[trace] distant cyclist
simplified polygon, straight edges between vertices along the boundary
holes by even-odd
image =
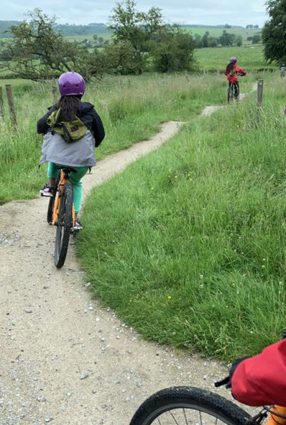
[[[234,55],[233,57],[231,57],[229,62],[226,67],[225,71],[225,75],[229,83],[229,86],[234,85],[235,93],[235,98],[238,99],[240,93],[239,86],[238,76],[245,76],[246,72],[244,68],[239,67],[237,64],[237,59]]]

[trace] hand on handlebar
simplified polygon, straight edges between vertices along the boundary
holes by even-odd
[[[244,360],[250,357],[248,356],[244,356],[246,357],[239,358],[234,361],[231,366],[229,370],[229,375],[221,380],[214,383],[215,387],[225,386],[227,389],[231,389],[231,380],[234,372],[237,366]]]

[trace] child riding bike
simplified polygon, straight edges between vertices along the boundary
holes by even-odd
[[[44,135],[43,139],[41,163],[48,162],[48,183],[40,190],[41,196],[51,197],[54,193],[57,178],[60,170],[63,166],[70,167],[73,169],[69,175],[69,179],[73,186],[74,205],[76,217],[75,229],[78,230],[82,228],[78,218],[81,207],[82,197],[82,184],[81,179],[86,174],[90,167],[95,166],[95,147],[99,146],[105,136],[104,128],[100,117],[95,110],[93,105],[87,102],[82,102],[81,99],[85,91],[85,82],[82,76],[75,72],[66,72],[59,77],[58,86],[61,97],[57,103],[49,108],[48,112],[41,118],[37,121],[37,132]]]
[[[233,57],[231,57],[229,62],[225,70],[225,75],[229,83],[229,88],[232,84],[234,87],[234,95],[237,100],[239,97],[240,92],[239,87],[239,83],[238,76],[245,76],[246,72],[244,68],[239,67],[237,64],[237,59],[234,55]]]

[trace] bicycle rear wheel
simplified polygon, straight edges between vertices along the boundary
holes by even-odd
[[[54,258],[54,262],[57,268],[61,268],[64,264],[66,258],[71,230],[72,224],[73,193],[72,185],[67,181],[63,193],[61,196],[59,212],[56,234],[55,247]]]
[[[228,103],[232,103],[234,100],[234,89],[233,85],[230,85],[228,88],[227,95],[227,99]]]
[[[131,420],[130,425],[149,425],[153,424],[164,425],[220,425],[224,424],[231,425],[246,425],[247,421],[251,418],[249,414],[244,411],[232,402],[218,395],[205,390],[192,387],[173,387],[159,391],[146,400],[138,409]]]

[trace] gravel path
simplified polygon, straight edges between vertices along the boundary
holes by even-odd
[[[153,392],[167,386],[178,385],[189,385],[211,388],[214,380],[225,375],[226,369],[218,363],[144,341],[135,331],[119,321],[112,310],[101,308],[99,302],[92,299],[74,254],[74,248],[70,246],[65,265],[60,271],[53,266],[53,248],[55,229],[45,223],[47,200],[42,197],[31,201],[9,203],[1,206],[0,229],[1,280],[0,321],[1,368],[0,373],[0,425],[38,425],[50,423],[54,425],[128,425],[132,415],[140,403]],[[110,178],[140,156],[156,148],[177,132],[181,123],[169,122],[162,126],[161,132],[152,139],[135,145],[131,148],[100,161],[94,171],[84,179],[85,196],[91,188]]]

